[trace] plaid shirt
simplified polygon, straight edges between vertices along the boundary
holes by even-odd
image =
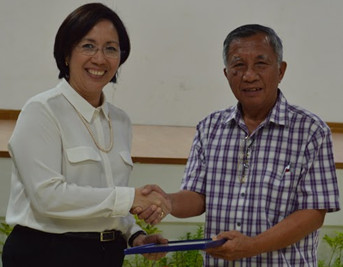
[[[339,195],[332,148],[331,132],[327,125],[315,115],[298,107],[288,104],[280,89],[277,102],[265,121],[250,135],[242,117],[239,104],[226,110],[213,113],[200,122],[197,126],[197,132],[194,139],[181,188],[185,190],[190,190],[206,195],[206,219],[205,234],[207,238],[217,234],[222,231],[237,230],[248,236],[255,236],[267,230],[295,211],[303,209],[326,209],[330,212],[339,210]],[[300,241],[283,249],[231,262],[215,259],[207,255],[205,266],[317,266],[318,231],[315,231]]]

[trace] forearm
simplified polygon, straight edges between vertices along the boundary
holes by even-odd
[[[191,217],[201,215],[205,210],[205,196],[201,194],[194,192],[185,190],[175,193],[169,194],[170,198],[171,198],[172,208],[171,214],[176,217],[181,218]]]
[[[278,250],[286,247],[297,242],[302,239],[309,234],[314,231],[321,227],[325,218],[326,210],[298,210],[287,217],[279,223],[268,230],[264,232],[253,238],[254,240],[254,247],[259,249],[258,254],[270,251]]]

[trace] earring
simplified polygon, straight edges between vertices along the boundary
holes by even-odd
[[[65,65],[68,66],[68,62],[66,61],[65,60]]]

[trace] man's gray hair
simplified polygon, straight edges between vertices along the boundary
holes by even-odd
[[[259,33],[262,33],[266,35],[269,41],[269,42],[275,53],[279,64],[283,61],[283,48],[281,40],[274,30],[268,27],[256,24],[248,24],[239,27],[229,33],[226,38],[223,45],[223,55],[224,65],[227,66],[227,60],[228,54],[232,41],[242,38],[249,37]]]

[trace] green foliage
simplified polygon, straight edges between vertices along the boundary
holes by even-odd
[[[148,260],[141,255],[128,255],[125,257],[123,266],[126,267],[181,267],[199,267],[203,265],[203,258],[201,252],[197,250],[191,250],[189,251],[182,251],[172,252],[168,253],[166,257],[164,257],[157,261]],[[193,233],[188,232],[186,235],[179,238],[181,240],[200,239],[204,239],[204,230],[202,225],[199,225],[197,231]],[[141,220],[136,217],[136,221],[139,226],[145,231],[149,234],[155,234],[161,232],[156,226],[152,226],[147,224]]]
[[[144,222],[145,221],[140,219],[136,216],[138,215],[134,215],[136,220],[136,222],[148,235],[152,234],[156,234],[162,232],[155,226],[151,225]]]
[[[335,236],[331,237],[327,235],[324,236],[323,239],[330,247],[331,249],[331,253],[329,257],[328,262],[323,261],[325,260],[320,260],[318,264],[318,267],[343,267],[343,232],[337,232]]]
[[[3,222],[1,222],[0,225],[0,233],[2,237],[2,239],[0,241],[0,256],[2,253],[2,248],[4,244],[4,241],[9,235],[11,232],[13,228],[14,227],[12,227],[7,224]],[[3,238],[4,240],[2,240]]]
[[[169,261],[168,266],[179,267],[185,267],[202,266],[203,264],[203,257],[200,251],[196,250],[189,250],[187,251],[177,251],[172,253],[170,263]],[[191,234],[190,232],[187,233],[185,237],[182,237],[179,239],[184,240],[199,239],[203,239],[204,237],[204,230],[202,225],[199,225],[197,230],[195,234]]]
[[[11,232],[13,228],[12,227],[5,223],[1,222],[0,227],[0,233],[5,234],[3,235],[8,236]]]

